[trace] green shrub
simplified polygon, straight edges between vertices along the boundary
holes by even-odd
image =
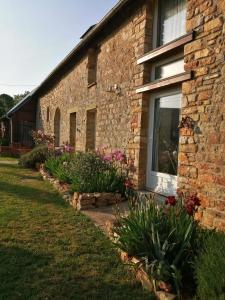
[[[111,162],[107,162],[94,152],[81,153],[76,154],[73,160],[69,162],[68,166],[70,170],[72,179],[72,191],[91,193],[89,192],[117,192],[124,193],[124,176],[119,174],[118,173],[117,169]]]
[[[203,250],[200,255],[197,259],[196,264],[197,264],[196,271],[197,291],[197,295],[200,300],[225,300],[225,235],[222,233],[213,232],[205,241],[202,246]]]
[[[69,161],[73,159],[72,155],[65,153],[63,155],[57,156],[53,155],[48,158],[45,163],[45,169],[53,176],[57,178],[62,182],[68,183],[72,183],[72,180],[71,173],[68,166]]]
[[[107,162],[95,153],[91,152],[83,153],[85,152],[80,152],[75,154],[64,154],[60,156],[53,156],[49,157],[45,164],[45,168],[49,173],[63,182],[72,183],[72,191],[87,193],[94,192],[117,192],[124,193],[125,188],[124,183],[125,179],[123,175],[119,174],[118,170],[111,162]]]
[[[184,277],[188,274],[193,273],[193,263],[198,247],[200,233],[198,225],[192,216],[188,215],[183,205],[179,203],[175,206],[165,207],[167,206],[158,206],[151,201],[145,199],[141,202],[130,207],[129,214],[125,217],[119,217],[117,222],[120,226],[115,227],[114,231],[118,236],[116,243],[117,247],[126,252],[130,255],[138,257],[143,261],[147,271],[156,282],[162,281],[174,287],[177,293],[179,293]]]
[[[99,192],[104,192],[113,193],[118,192],[123,194],[124,192],[124,180],[123,176],[118,175],[116,170],[114,169],[109,169],[111,170],[107,170],[100,172],[102,173],[94,173],[90,176],[88,180],[83,178],[81,177],[83,176],[74,176],[72,180],[72,190],[75,191],[86,193]]]
[[[47,146],[39,146],[37,147],[36,147],[29,152],[21,156],[21,157],[19,160],[19,165],[20,165],[24,167],[33,168],[35,167],[37,163],[44,163],[48,157],[49,157],[50,153]]]

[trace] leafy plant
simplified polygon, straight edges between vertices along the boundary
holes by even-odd
[[[154,280],[154,283],[162,281],[174,287],[179,295],[182,284],[183,278],[186,273],[193,272],[193,263],[197,248],[196,246],[200,237],[200,230],[196,221],[187,212],[182,203],[178,203],[173,206],[156,205],[155,203],[145,198],[138,202],[134,203],[130,207],[129,214],[125,217],[119,215],[117,223],[121,225],[114,228],[114,231],[118,237],[116,244],[120,249],[128,253],[129,255],[139,257],[144,263],[146,269]]]
[[[72,183],[72,190],[79,192],[116,192],[125,193],[125,178],[111,162],[105,160],[97,154],[92,152],[82,153],[84,152],[74,153],[69,153],[71,152],[58,155],[54,155],[48,158],[48,159],[45,163],[45,167],[48,172],[52,175],[58,178],[61,182]]]
[[[72,179],[71,174],[68,167],[68,162],[72,159],[70,155],[67,153],[65,153],[57,157],[55,154],[51,156],[46,160],[45,165],[45,169],[53,176],[54,176],[60,180],[61,182],[70,183],[72,182]]]
[[[29,152],[21,156],[21,157],[19,160],[19,165],[23,166],[24,167],[33,168],[35,167],[37,163],[44,163],[50,155],[51,154],[47,146],[37,146]]]
[[[200,255],[196,260],[196,271],[197,291],[197,295],[200,300],[215,300],[225,300],[225,259],[224,255],[225,243],[225,237],[224,233],[216,232],[212,232],[201,246],[203,250]]]
[[[124,177],[120,174],[118,174],[117,169],[111,162],[105,161],[102,157],[95,153],[91,152],[83,153],[82,152],[76,154],[74,158],[68,165],[71,173],[72,181],[72,190],[80,192],[119,192],[124,193]]]

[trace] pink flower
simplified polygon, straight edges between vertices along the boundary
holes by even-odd
[[[107,154],[103,156],[103,160],[110,162],[112,161],[112,154]]]

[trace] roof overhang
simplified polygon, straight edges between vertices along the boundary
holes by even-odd
[[[30,101],[31,99],[32,101],[32,97],[38,89],[37,87],[36,89],[35,89],[26,96],[20,101],[12,108],[8,111],[5,117],[10,117],[24,105]]]

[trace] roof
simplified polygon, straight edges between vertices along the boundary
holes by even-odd
[[[35,89],[27,95],[14,106],[14,107],[9,110],[5,116],[5,117],[9,117],[21,107],[25,104],[30,100],[31,100],[33,95],[34,95],[38,88]]]
[[[109,21],[111,21],[116,15],[119,12],[123,9],[125,5],[133,1],[131,0],[119,0],[119,1],[103,18],[99,23],[90,27],[83,35],[81,40],[76,46],[53,70],[43,81],[40,85],[24,98],[10,110],[7,114],[7,116],[10,116],[20,108],[26,103],[32,99],[32,97],[36,96],[47,83],[68,63],[80,52],[88,43],[91,39],[92,39],[106,27]]]

